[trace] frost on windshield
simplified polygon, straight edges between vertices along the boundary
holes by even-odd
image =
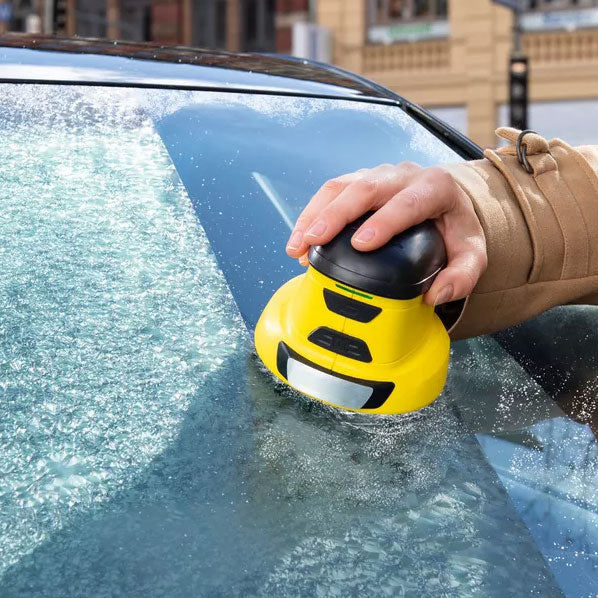
[[[276,235],[284,224],[264,188],[301,203],[326,172],[296,160],[311,154],[300,147],[291,157],[300,173],[284,172],[285,188],[267,169],[273,160],[245,170],[237,193],[228,163],[216,174],[227,155],[216,152],[210,140],[222,138],[228,115],[222,112],[213,137],[201,136],[213,123],[196,111],[201,107],[239,106],[244,116],[269,118],[274,133],[306,124],[305,139],[313,140],[325,111],[340,129],[342,110],[327,102],[190,93],[39,86],[0,86],[1,115],[0,310],[0,591],[3,596],[366,596],[370,595],[450,597],[524,595],[561,596],[558,584],[473,434],[479,430],[460,414],[451,394],[471,362],[461,359],[445,395],[426,412],[403,418],[354,418],[310,401],[279,384],[256,363],[246,328],[236,308],[244,300],[259,305],[251,285],[260,279],[269,293],[274,270],[288,279],[291,269]],[[412,142],[422,149],[416,133],[393,145],[396,133],[413,126],[397,108],[392,116],[382,106],[356,110],[355,122],[366,129],[371,121],[392,145],[376,148],[390,155]],[[254,251],[246,248],[255,223],[265,226]],[[447,150],[424,150],[429,161],[451,158]],[[167,120],[187,108],[189,120]],[[182,173],[198,183],[192,193]],[[246,212],[230,211],[237,199]],[[395,130],[384,128],[396,117]]]
[[[0,251],[0,572],[20,559],[78,511],[93,509],[136,480],[147,464],[173,440],[186,411],[204,387],[206,378],[236,350],[246,334],[177,174],[149,120],[132,113],[120,113],[112,101],[96,107],[79,91],[50,92],[49,87],[1,87],[0,136],[1,242]]]
[[[397,138],[406,144],[406,150],[417,153],[423,166],[460,161],[460,157],[444,143],[440,143],[436,137],[402,110],[394,106],[364,102],[346,101],[335,99],[291,97],[284,96],[280,97],[260,94],[237,94],[233,93],[181,91],[176,94],[168,92],[157,92],[143,98],[143,110],[154,119],[162,119],[184,108],[219,106],[228,107],[233,113],[241,107],[248,108],[257,115],[265,116],[276,121],[277,125],[289,128],[318,114],[329,116],[331,111],[336,111],[341,107],[345,114],[345,124],[350,128],[351,112],[354,116],[369,115],[373,127],[376,120],[383,121],[388,129],[394,132]]]

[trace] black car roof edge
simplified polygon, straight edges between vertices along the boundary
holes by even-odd
[[[403,109],[427,129],[437,136],[441,136],[451,143],[457,153],[462,157],[468,160],[482,159],[484,155],[483,149],[477,144],[467,137],[440,119],[418,105],[408,101],[405,102]]]
[[[186,85],[134,82],[128,83],[122,82],[35,79],[0,78],[0,84],[45,85],[65,85],[96,87],[158,89],[189,91],[198,91],[224,93],[241,93],[251,95],[266,95],[338,100],[384,105],[396,106],[409,114],[418,122],[437,137],[442,138],[459,155],[467,160],[479,159],[483,157],[483,150],[475,143],[442,121],[438,119],[420,107],[408,101],[396,94],[396,98],[388,97],[362,96],[341,96],[333,94],[323,94],[309,93],[291,90],[212,86],[200,85],[196,86]]]
[[[464,158],[469,160],[483,158],[483,152],[482,148],[466,136],[455,129],[420,106],[408,100],[399,94],[388,88],[359,75],[354,75],[363,83],[369,83],[378,93],[382,94],[389,99],[396,101],[402,108],[423,126],[437,136],[440,135],[448,141],[459,155]],[[338,71],[347,74],[346,70],[336,67],[332,67]]]
[[[340,97],[349,97],[359,93],[366,97],[375,96],[376,88],[371,82],[352,73],[331,68],[327,65],[280,54],[249,52],[235,52],[177,45],[165,45],[149,42],[138,42],[78,37],[67,37],[37,34],[8,33],[0,37],[0,48],[8,48],[72,54],[127,58],[133,60],[152,62],[169,62],[173,64],[189,64],[204,67],[214,67],[233,71],[256,73],[281,77],[289,81],[296,80],[298,88],[288,88],[299,93],[321,93],[316,91],[312,92],[300,88],[301,81],[330,84],[339,89],[339,94],[330,94]],[[297,69],[293,74],[282,72],[278,69],[286,64]],[[251,59],[260,57],[269,59],[272,63],[250,63]],[[337,81],[326,80],[325,75],[337,74]],[[276,91],[280,88],[273,85],[272,90]]]
[[[420,106],[408,100],[396,92],[363,76],[334,65],[290,56],[285,56],[288,60],[304,62],[331,72],[335,72],[358,81],[363,85],[371,89],[381,96],[393,101],[436,136],[441,136],[446,139],[460,156],[468,160],[479,159],[483,158],[483,149],[469,138],[455,129]]]
[[[256,88],[225,86],[164,84],[155,82],[123,82],[92,80],[80,81],[82,80],[38,79],[31,78],[29,79],[0,77],[0,84],[45,85],[61,85],[127,88],[160,89],[187,91],[201,91],[225,93],[241,93],[251,95],[266,95],[338,100],[387,105],[400,107],[400,102],[389,98],[372,96],[348,96],[332,94],[314,93],[275,88]]]
[[[156,44],[138,43],[132,45],[145,46],[157,52],[169,50],[191,51],[200,54],[231,56],[263,56],[294,63],[300,63],[319,70],[340,75],[372,91],[372,95],[355,95],[327,94],[289,89],[269,88],[254,88],[214,85],[186,85],[134,82],[83,81],[5,78],[0,81],[5,83],[28,84],[79,85],[113,87],[131,87],[199,91],[207,91],[331,99],[341,99],[369,103],[397,105],[428,130],[446,142],[457,154],[466,159],[478,159],[483,157],[483,150],[471,140],[418,105],[411,102],[392,90],[365,77],[337,66],[312,60],[279,54],[265,53],[233,53],[221,50],[211,50],[179,46],[161,46]],[[105,40],[78,38],[62,38],[54,36],[39,36],[16,34],[8,34],[4,40],[0,39],[0,47],[19,47],[17,42],[22,41],[22,48],[37,49],[44,51],[59,51],[67,49],[72,52],[86,53],[83,45],[87,42],[114,47],[114,43]],[[37,46],[37,39],[47,42],[55,42],[59,47],[50,48]],[[144,56],[130,57],[139,60],[151,60]],[[131,42],[122,42],[125,46]]]

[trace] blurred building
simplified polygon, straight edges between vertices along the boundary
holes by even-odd
[[[512,45],[512,12],[487,0],[0,0],[0,30],[30,31],[187,45],[245,51],[294,53],[299,56],[328,61],[376,80],[426,107],[486,147],[497,143],[493,133],[497,125],[507,124],[508,60]],[[573,143],[598,142],[598,0],[523,0],[527,9],[522,18],[524,51],[531,62],[529,126],[548,136],[561,136]]]
[[[291,53],[292,40],[291,30],[294,23],[309,20],[309,0],[0,0],[0,24],[4,21],[2,30],[24,31],[33,27],[41,32],[138,41],[154,41],[167,44],[179,44],[239,51]],[[26,20],[33,14],[38,18],[36,23]]]
[[[393,89],[412,100],[427,107],[484,146],[495,145],[494,128],[500,124],[507,124],[508,60],[511,51],[513,19],[510,11],[487,0],[317,0],[317,21],[333,31],[333,62],[344,68],[361,73]],[[529,126],[548,136],[560,136],[573,143],[598,143],[598,0],[527,0],[527,9],[522,18],[524,51],[530,59],[530,91]]]

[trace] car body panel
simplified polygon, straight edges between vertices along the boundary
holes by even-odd
[[[9,34],[0,38],[0,80],[7,82],[20,82],[184,89],[220,90],[285,95],[340,98],[398,105],[429,130],[442,139],[464,158],[473,159],[483,157],[481,148],[457,131],[423,109],[392,91],[363,77],[331,65],[289,57],[257,54],[243,54],[141,43],[112,42],[104,40],[77,39],[35,35]]]
[[[319,65],[306,61],[268,55],[240,54],[180,47],[167,47],[155,44],[141,44],[92,40],[17,35],[4,37],[0,41],[0,78],[13,80],[132,85],[197,89],[241,90],[249,92],[290,93],[352,98],[366,98],[370,100],[393,102],[397,100],[389,92],[361,78],[330,66]]]

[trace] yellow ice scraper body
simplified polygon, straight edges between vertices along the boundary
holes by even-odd
[[[433,308],[424,304],[422,298],[445,263],[446,255],[442,238],[432,222],[427,221],[396,236],[381,249],[370,252],[359,252],[351,246],[350,239],[365,218],[361,219],[347,227],[327,245],[311,247],[307,272],[285,283],[273,296],[262,313],[255,331],[255,345],[259,356],[267,368],[291,387],[315,399],[340,408],[367,413],[396,414],[417,410],[431,403],[441,392],[445,383],[449,359],[449,336]]]

